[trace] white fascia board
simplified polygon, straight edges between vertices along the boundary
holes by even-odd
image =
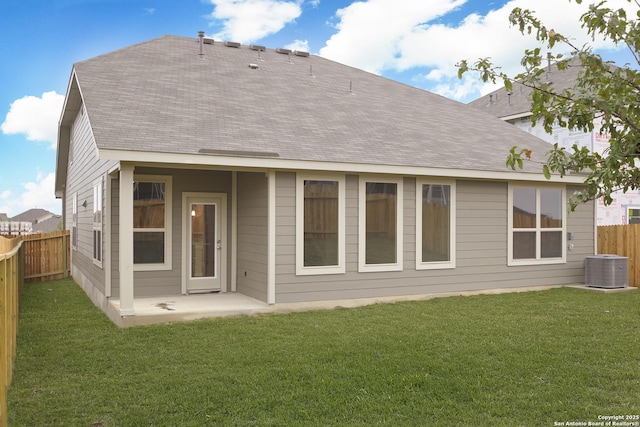
[[[309,161],[303,160],[291,160],[276,158],[262,158],[170,153],[99,149],[99,156],[100,160],[115,160],[134,163],[139,166],[188,168],[237,168],[249,170],[305,170],[329,172],[380,174],[458,178],[509,181],[521,181],[583,184],[586,176],[582,175],[569,175],[562,177],[553,174],[550,179],[546,179],[542,173],[522,172],[510,172],[505,168],[505,172],[495,171],[410,166],[408,166]]]
[[[519,113],[507,116],[501,117],[500,118],[501,120],[506,121],[519,118],[528,117],[532,115],[532,113],[530,112],[521,112],[523,113]]]

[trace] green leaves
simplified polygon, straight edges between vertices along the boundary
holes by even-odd
[[[573,146],[569,151],[556,145],[549,151],[541,172],[548,180],[553,175],[584,174],[586,189],[570,200],[571,207],[601,197],[606,204],[611,203],[614,191],[640,189],[640,145],[640,52],[640,20],[627,18],[627,10],[608,8],[606,0],[592,5],[580,18],[581,25],[593,39],[606,39],[619,46],[626,46],[635,60],[634,69],[628,64],[616,66],[594,53],[590,45],[579,47],[572,44],[571,40],[547,27],[528,9],[514,8],[509,17],[509,22],[523,34],[534,34],[537,40],[545,43],[547,49],[563,43],[572,53],[571,58],[565,59],[560,55],[542,57],[543,48],[526,49],[521,61],[524,71],[517,76],[507,76],[487,58],[481,59],[471,65],[465,60],[460,62],[458,74],[460,78],[467,72],[477,72],[484,82],[502,81],[507,91],[511,91],[515,82],[531,89],[531,119],[533,127],[539,124],[550,134],[558,126],[599,136],[601,140],[609,139],[608,148],[601,154],[591,148]],[[546,62],[553,59],[559,71],[579,70],[572,87],[559,88],[547,81]],[[531,161],[528,149],[514,146],[507,155],[506,166],[512,170],[524,168],[524,161]],[[628,0],[630,6],[640,8],[638,2]],[[640,9],[633,14],[640,19]],[[582,0],[573,0],[579,5]]]

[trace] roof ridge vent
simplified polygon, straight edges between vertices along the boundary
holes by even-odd
[[[300,51],[296,50],[292,53],[294,53],[294,55],[302,57],[307,57],[309,56],[309,52],[304,51]]]
[[[236,48],[240,48],[241,44],[238,42],[225,41],[224,44],[225,46],[230,47]]]
[[[276,51],[277,53],[284,54],[290,54],[293,52],[289,49],[281,48],[277,48]]]

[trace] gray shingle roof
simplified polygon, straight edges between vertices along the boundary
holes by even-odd
[[[33,224],[32,232],[37,233],[48,233],[64,229],[62,228],[62,219],[61,215],[55,215],[40,222]]]
[[[469,103],[468,105],[479,110],[486,112],[496,117],[502,118],[514,116],[530,114],[531,108],[531,104],[530,95],[533,90],[519,83],[515,83],[509,96],[509,94],[504,87],[500,88]],[[581,69],[578,61],[574,58],[567,69],[563,70],[558,70],[557,63],[553,63],[547,67],[547,71],[545,74],[546,81],[550,82],[553,89],[557,92],[569,87],[573,86]]]
[[[505,172],[505,158],[512,145],[526,146],[542,156],[549,148],[546,143],[477,109],[419,89],[313,55],[307,57],[281,54],[272,49],[259,52],[248,47],[232,48],[218,42],[204,45],[204,58],[199,57],[199,44],[196,38],[164,36],[75,64],[74,68],[98,149],[149,151],[194,155],[202,150],[231,154],[241,152],[250,157],[258,153],[290,160],[306,160],[363,164],[432,167]],[[539,172],[538,166],[528,162],[526,170]]]
[[[50,218],[56,214],[54,214],[44,209],[38,208],[32,208],[15,216],[11,218],[11,221],[37,223],[45,220]]]

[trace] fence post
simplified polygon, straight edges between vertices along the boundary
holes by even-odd
[[[7,260],[4,255],[0,255],[0,427],[7,427],[7,413],[6,392],[8,385],[8,371],[11,365],[9,357],[8,347],[9,337],[9,314],[7,305],[9,287],[7,277]]]

